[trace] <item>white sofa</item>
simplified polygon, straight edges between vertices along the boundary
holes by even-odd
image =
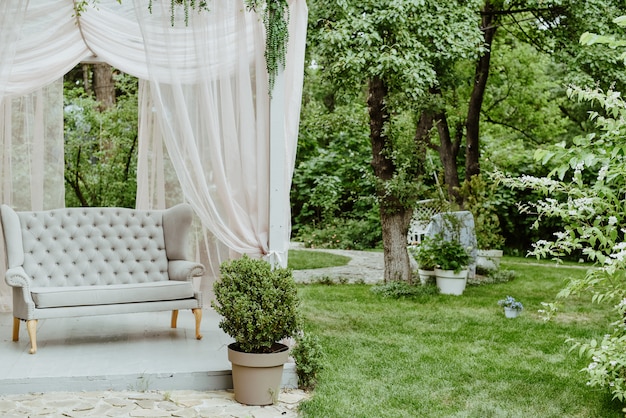
[[[19,341],[20,320],[26,321],[31,344],[30,353],[34,354],[37,349],[36,331],[38,319],[172,310],[171,327],[175,328],[179,309],[191,309],[195,315],[196,338],[201,340],[200,325],[202,314],[202,294],[194,290],[192,278],[204,275],[204,266],[186,259],[187,236],[192,219],[192,210],[187,204],[181,204],[166,210],[143,211],[121,208],[69,208],[44,211],[18,212],[6,205],[1,205],[0,212],[6,245],[7,259],[6,281],[13,289],[13,341]]]

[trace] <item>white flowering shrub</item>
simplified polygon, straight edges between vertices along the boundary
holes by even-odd
[[[605,387],[609,388],[615,398],[622,402],[626,402],[626,324],[623,317],[626,312],[626,299],[623,299],[616,307],[622,316],[622,318],[614,323],[615,328],[612,334],[605,334],[601,342],[594,339],[586,343],[569,340],[574,344],[572,349],[578,349],[581,356],[586,356],[592,360],[586,368],[581,370],[589,375],[589,379],[586,384],[592,387]]]
[[[542,312],[546,320],[555,314],[563,300],[573,294],[588,292],[592,302],[614,303],[617,319],[612,332],[604,336],[600,342],[593,340],[584,343],[572,341],[581,355],[590,357],[591,363],[584,370],[589,376],[588,385],[608,387],[616,399],[626,401],[626,326],[624,322],[626,310],[626,242],[624,238],[626,233],[626,104],[619,92],[582,89],[573,87],[568,90],[570,97],[579,101],[589,101],[603,110],[590,113],[590,117],[597,127],[596,132],[575,140],[569,145],[562,143],[551,148],[538,150],[534,158],[555,168],[544,178],[525,176],[513,179],[500,176],[500,181],[511,187],[531,189],[539,192],[542,197],[538,202],[519,205],[521,210],[536,217],[535,226],[547,219],[558,218],[564,229],[555,233],[552,238],[536,242],[529,253],[539,258],[550,258],[558,260],[567,255],[580,254],[595,264],[589,269],[583,279],[571,279],[557,296],[557,301],[545,303]]]

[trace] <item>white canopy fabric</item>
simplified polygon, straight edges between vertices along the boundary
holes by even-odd
[[[209,233],[203,240],[210,264],[215,267],[221,262],[219,244],[225,245],[230,253],[270,256],[284,264],[290,234],[289,192],[295,159],[302,87],[307,16],[305,0],[290,0],[287,64],[270,101],[264,55],[265,31],[260,14],[246,10],[243,0],[213,0],[208,2],[209,12],[192,12],[186,26],[182,8],[177,10],[175,26],[170,25],[170,1],[154,1],[151,13],[146,0],[99,0],[97,8],[89,8],[77,19],[72,0],[1,0],[0,5],[0,140],[3,154],[0,181],[1,200],[19,210],[38,210],[63,206],[63,106],[61,78],[80,61],[93,54],[117,68],[141,79],[137,209],[163,208],[184,200],[191,204],[202,225]],[[10,306],[10,292],[2,280],[0,287],[0,309]],[[280,161],[273,160],[274,167],[270,167],[271,155],[281,155]],[[270,120],[279,121],[270,128]]]

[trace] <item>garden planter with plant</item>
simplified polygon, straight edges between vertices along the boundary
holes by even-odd
[[[245,255],[241,259],[226,261],[220,267],[220,279],[214,284],[215,298],[211,305],[222,318],[219,327],[236,341],[228,346],[228,357],[232,364],[232,374],[235,398],[240,403],[251,405],[268,405],[277,402],[284,363],[288,360],[289,351],[287,346],[278,342],[285,338],[295,336],[299,328],[299,323],[297,290],[291,270],[280,268],[272,269],[269,263],[262,260],[252,259]]]
[[[517,301],[512,296],[507,296],[506,298],[498,301],[498,305],[503,307],[505,316],[507,318],[515,318],[520,315],[523,309],[523,305],[521,302]]]
[[[470,259],[469,251],[458,241],[441,239],[434,244],[436,255],[435,259],[437,267],[435,268],[436,282],[441,294],[462,295],[466,287],[468,271],[468,266]]]
[[[421,284],[427,284],[435,280],[435,268],[437,264],[436,259],[436,255],[437,251],[436,246],[436,241],[430,237],[425,237],[420,244],[411,248],[411,253],[418,265],[418,273]]]

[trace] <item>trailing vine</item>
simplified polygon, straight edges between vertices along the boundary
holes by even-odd
[[[261,14],[266,33],[265,58],[267,71],[269,79],[269,92],[271,96],[279,70],[285,66],[288,40],[288,32],[289,10],[287,0],[244,0],[247,9]],[[170,16],[171,26],[175,25],[175,14],[177,6],[183,6],[185,15],[185,26],[189,23],[190,11],[205,12],[210,11],[206,0],[170,0]],[[74,0],[74,11],[76,16],[80,16],[90,4],[94,8],[99,0]],[[149,0],[148,9],[152,14],[153,0]],[[122,0],[116,0],[121,4]]]
[[[265,51],[266,67],[269,78],[269,85],[270,97],[274,86],[276,77],[281,67],[285,67],[288,38],[288,29],[289,13],[287,0],[244,0],[248,9],[263,13],[263,21],[266,32],[266,42]]]

